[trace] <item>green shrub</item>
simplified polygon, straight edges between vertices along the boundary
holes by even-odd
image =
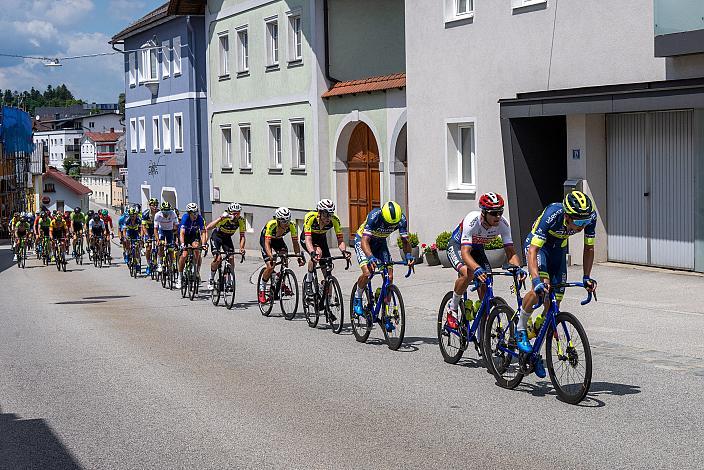
[[[447,250],[452,235],[451,233],[447,231],[443,231],[437,236],[436,241],[437,249],[442,251],[443,250]]]
[[[417,233],[409,233],[409,235],[408,239],[410,243],[412,248],[416,247],[419,245],[419,241]],[[401,250],[403,247],[403,245],[401,237],[397,237],[397,245]]]

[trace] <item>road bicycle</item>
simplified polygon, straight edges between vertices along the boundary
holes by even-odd
[[[64,248],[66,241],[65,237],[61,239],[56,241],[55,258],[56,266],[58,271],[62,271],[65,272],[67,264],[66,257],[66,253]]]
[[[398,350],[402,344],[405,332],[405,310],[403,300],[399,288],[389,281],[388,266],[377,266],[376,270],[370,273],[369,279],[363,293],[363,313],[358,315],[354,310],[354,302],[357,285],[353,285],[350,303],[350,315],[353,333],[358,342],[366,342],[371,332],[374,323],[380,323],[388,347],[392,350]],[[382,285],[373,292],[372,287],[372,279],[378,274],[382,274]],[[405,277],[408,278],[414,271],[413,266],[409,266]],[[393,265],[401,265],[408,266],[406,262],[394,262]]]
[[[159,274],[157,271],[158,258],[157,247],[156,239],[147,237],[144,241],[145,246],[150,246],[150,256],[146,261],[149,268],[150,276],[151,280],[158,280]]]
[[[18,267],[24,269],[26,264],[27,252],[27,248],[26,244],[27,242],[26,237],[21,236],[17,239],[17,243],[15,249],[15,253],[17,257],[17,263]]]
[[[178,275],[178,271],[175,254],[175,245],[171,243],[164,246],[161,262],[162,264],[162,271],[160,274],[161,283],[163,288],[167,288],[173,290],[176,279]]]
[[[236,254],[241,256],[240,263],[244,263],[245,255],[238,251],[226,250],[223,253],[218,250],[214,250],[212,254],[216,258],[222,254],[223,258],[216,272],[215,280],[211,294],[211,300],[213,305],[217,306],[222,295],[224,304],[228,310],[233,309],[236,289],[236,279],[233,266],[230,261]]]
[[[487,273],[486,290],[479,307],[469,319],[466,313],[467,292],[463,293],[462,301],[458,304],[457,319],[458,326],[453,329],[447,322],[447,306],[452,300],[453,292],[451,291],[446,294],[441,302],[438,314],[437,329],[438,342],[442,356],[445,362],[455,364],[459,361],[470,344],[473,344],[479,357],[485,356],[481,340],[484,327],[489,313],[492,309],[499,308],[506,310],[506,315],[512,315],[513,311],[502,297],[494,296],[493,285],[493,276],[511,276],[513,280],[512,292],[516,295],[519,306],[521,301],[520,292],[523,282],[519,281],[519,275],[520,267],[513,265],[504,265],[504,271],[494,271]],[[481,283],[477,280],[470,291],[474,292],[480,287]]]
[[[309,282],[304,276],[303,285],[303,310],[309,326],[314,329],[319,321],[321,310],[325,315],[325,320],[335,334],[339,334],[342,329],[344,318],[344,301],[341,288],[338,279],[332,274],[335,260],[346,260],[346,271],[350,266],[350,253],[345,251],[346,255],[320,258],[312,274],[313,280]],[[318,268],[324,277],[319,284],[317,273]]]
[[[182,298],[189,296],[190,300],[194,299],[199,290],[200,282],[200,274],[198,270],[198,266],[195,265],[194,251],[199,250],[206,251],[207,247],[199,247],[195,248],[190,246],[184,248],[187,252],[187,257],[185,262],[181,284],[181,290]]]
[[[273,258],[274,270],[270,278],[265,284],[264,292],[265,302],[260,302],[258,297],[258,305],[263,316],[270,316],[275,300],[279,300],[284,319],[291,320],[296,316],[299,299],[299,290],[297,280],[293,271],[288,268],[288,262],[290,258],[298,258],[305,260],[303,255],[288,254],[284,252],[274,254]],[[257,288],[259,292],[262,280],[265,267],[262,267],[258,275]],[[279,269],[277,273],[277,266]]]
[[[141,274],[141,242],[139,238],[130,239],[130,249],[128,255],[128,264],[130,276],[136,278]]]
[[[567,282],[553,286],[548,294],[548,308],[542,324],[532,345],[532,352],[527,355],[518,349],[515,334],[518,314],[508,316],[505,310],[493,310],[489,315],[483,338],[484,347],[487,352],[488,363],[498,385],[504,388],[512,389],[519,385],[524,376],[534,372],[536,362],[541,360],[540,351],[545,341],[546,363],[551,382],[559,398],[570,404],[576,404],[583,400],[590,388],[592,372],[592,361],[591,352],[586,332],[579,321],[573,314],[560,310],[555,294],[555,289],[575,287],[588,288],[583,282]],[[593,299],[597,300],[596,293],[587,290],[587,297],[579,303],[584,306]]]
[[[94,266],[98,268],[101,268],[106,257],[105,243],[106,241],[104,237],[96,235],[93,244],[93,249],[91,250],[93,253],[92,258]]]
[[[43,236],[41,244],[41,253],[43,264],[47,267],[51,262],[52,254],[51,241],[49,236]]]
[[[84,250],[83,249],[83,237],[82,232],[78,232],[74,235],[73,246],[73,251],[74,259],[78,265],[82,265],[83,263]]]

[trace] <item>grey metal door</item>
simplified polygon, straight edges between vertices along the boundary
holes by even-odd
[[[607,156],[608,183],[608,254],[610,260],[624,262],[687,269],[694,269],[694,216],[693,111],[669,111],[665,112],[610,115],[607,120],[608,138]]]

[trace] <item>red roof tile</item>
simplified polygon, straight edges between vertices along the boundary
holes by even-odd
[[[43,175],[44,178],[50,178],[66,187],[71,190],[75,193],[79,195],[83,195],[93,193],[90,189],[82,184],[71,177],[63,173],[52,167],[49,167],[47,171]]]
[[[396,74],[374,77],[358,80],[339,82],[335,84],[321,96],[324,98],[359,93],[385,90],[395,88],[402,88],[406,86],[406,76],[404,72]]]
[[[122,136],[122,132],[108,132],[104,133],[90,132],[86,132],[85,136],[89,138],[95,142],[115,142]]]

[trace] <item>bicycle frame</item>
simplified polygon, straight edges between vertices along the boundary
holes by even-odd
[[[378,316],[388,292],[388,289],[391,284],[388,273],[388,266],[385,266],[370,273],[369,279],[367,283],[366,290],[370,299],[374,299],[374,294],[372,290],[372,281],[373,277],[380,273],[383,277],[382,284],[379,296],[372,310],[372,318],[377,321]],[[408,278],[413,271],[413,267],[409,266],[405,277]],[[393,265],[399,265],[408,266],[406,262],[394,262]]]

